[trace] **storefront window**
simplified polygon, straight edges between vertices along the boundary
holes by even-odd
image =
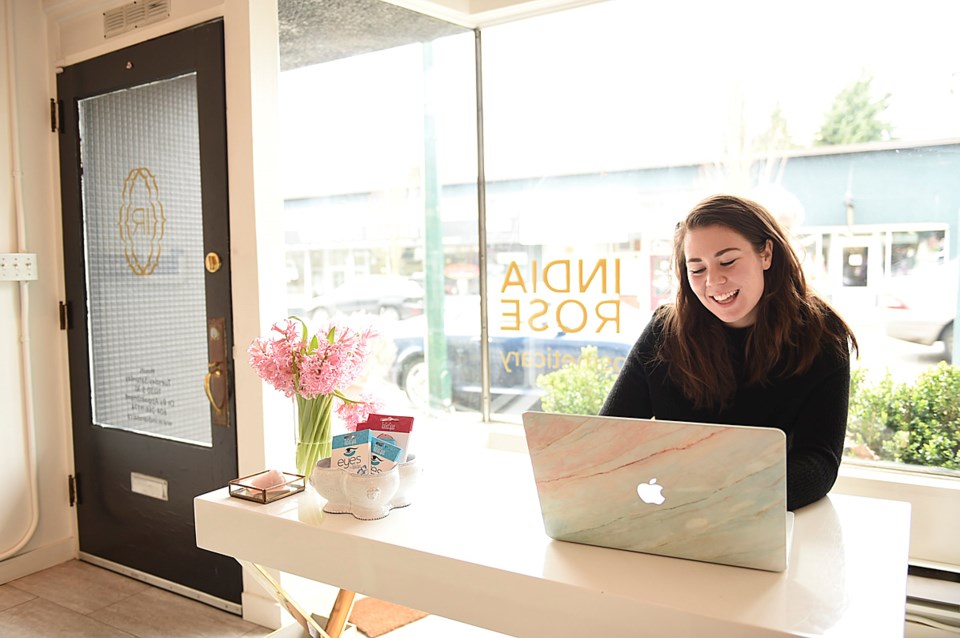
[[[542,378],[594,354],[614,373],[655,309],[673,299],[672,234],[676,222],[701,198],[721,191],[752,197],[769,208],[792,234],[808,280],[852,325],[860,343],[846,455],[857,462],[909,465],[949,472],[959,468],[957,419],[945,413],[892,417],[870,407],[917,393],[960,392],[960,372],[951,366],[957,300],[960,143],[960,85],[951,27],[960,16],[954,3],[931,1],[895,16],[864,3],[798,5],[785,29],[783,15],[758,2],[737,10],[709,2],[650,3],[614,0],[482,29],[484,192],[478,197],[475,35],[462,29],[298,66],[282,73],[289,306],[314,321],[361,316],[376,323],[385,336],[377,378],[392,410],[481,412],[486,392],[494,419],[511,422],[559,389]],[[480,275],[486,277],[488,380],[482,373]],[[361,28],[379,35],[403,31],[394,24],[364,24]],[[917,419],[936,420],[940,429],[928,436],[917,429]]]
[[[855,247],[853,248],[845,248],[843,252],[843,264],[842,268],[843,278],[843,285],[853,287],[866,287],[868,279],[867,277],[868,271],[868,247]]]
[[[318,327],[332,322],[371,325],[382,335],[363,389],[385,402],[385,410],[404,414],[452,407],[452,389],[467,385],[471,396],[479,396],[479,269],[475,65],[474,32],[376,0],[364,0],[348,8],[322,3],[299,7],[298,32],[282,36],[280,92],[283,136],[284,217],[288,276],[287,303],[289,312]]]

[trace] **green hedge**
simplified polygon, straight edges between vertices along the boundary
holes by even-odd
[[[879,380],[871,382],[863,368],[853,370],[851,376],[851,396],[848,423],[848,455],[892,461],[908,464],[960,469],[960,368],[941,361],[938,365],[925,371],[913,382],[894,383],[888,370]]]
[[[551,412],[594,415],[598,413],[617,375],[608,358],[598,357],[598,349],[594,346],[581,347],[581,356],[576,363],[568,364],[555,371],[538,377],[536,382],[539,387],[546,391],[541,401],[543,410]]]

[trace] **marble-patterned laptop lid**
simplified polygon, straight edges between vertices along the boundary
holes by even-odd
[[[785,435],[780,429],[596,416],[567,415],[530,411],[521,415],[547,534],[555,539],[681,558],[774,571],[787,569],[787,536]]]

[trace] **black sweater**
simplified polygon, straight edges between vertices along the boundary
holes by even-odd
[[[842,454],[848,410],[850,375],[849,356],[835,354],[835,348],[823,347],[809,370],[803,374],[784,378],[774,378],[764,385],[746,384],[742,364],[745,342],[751,328],[737,329],[723,326],[730,343],[737,379],[737,390],[732,406],[724,410],[697,409],[667,377],[665,365],[656,363],[656,351],[663,328],[659,313],[655,313],[631,351],[601,410],[602,415],[682,421],[777,427],[787,434],[787,508],[793,510],[818,500],[827,494],[835,482]]]

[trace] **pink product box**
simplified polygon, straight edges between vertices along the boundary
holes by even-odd
[[[370,470],[371,474],[384,473],[396,466],[403,453],[402,449],[390,441],[378,438],[374,438],[371,442],[371,457]]]
[[[400,416],[380,414],[371,414],[366,422],[358,425],[358,431],[370,430],[375,438],[389,441],[401,448],[402,452],[399,463],[407,462],[410,450],[409,444],[413,426],[414,416]]]
[[[371,448],[370,444],[372,439],[370,431],[363,431],[349,432],[333,436],[332,441],[331,467],[340,469],[354,474],[365,475],[370,472]]]

